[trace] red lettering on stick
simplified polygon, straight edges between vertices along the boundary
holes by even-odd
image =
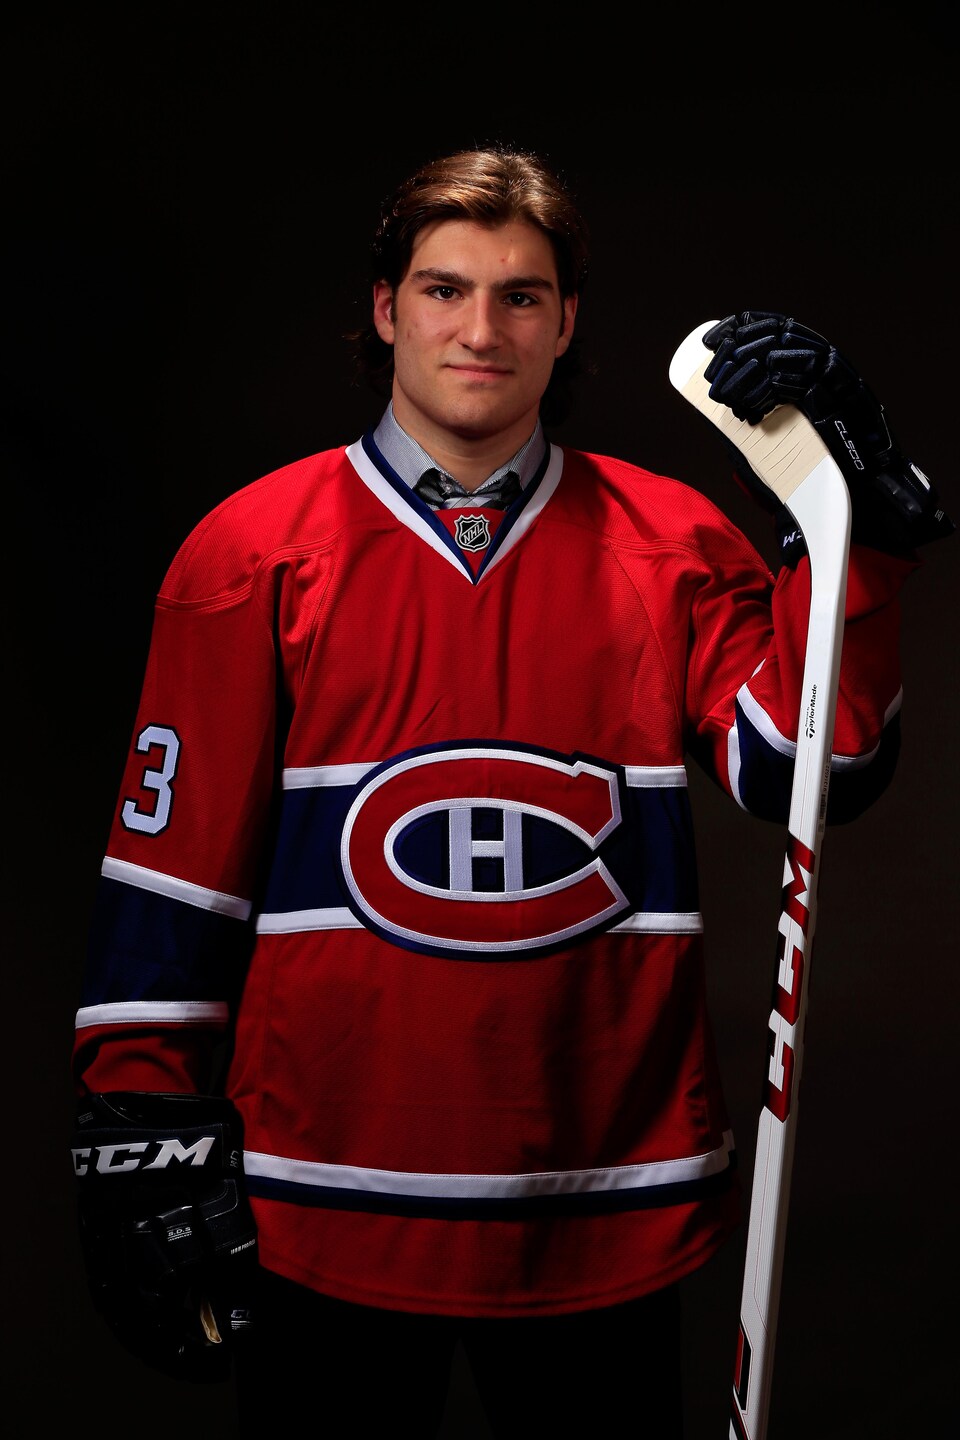
[[[774,1006],[781,1016],[793,1026],[796,1022],[799,1012],[803,979],[804,953],[802,948],[791,941],[787,951],[788,939],[781,931],[778,943],[778,975],[782,979],[775,985],[774,998]]]
[[[807,898],[815,864],[815,853],[790,833],[785,858],[785,872],[789,870],[789,877],[785,874],[782,896],[782,912],[790,916],[806,935],[809,921]]]
[[[795,1053],[793,1047],[784,1039],[783,1028],[773,1028],[771,1051],[770,1072],[767,1088],[767,1106],[777,1119],[784,1122],[790,1111],[795,1063]]]

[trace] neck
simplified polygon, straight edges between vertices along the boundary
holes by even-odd
[[[488,436],[461,434],[435,426],[419,412],[411,412],[401,397],[393,396],[394,415],[398,423],[427,453],[441,468],[454,478],[468,491],[474,491],[492,474],[512,458],[530,437],[536,425],[537,415],[526,416],[507,430]]]

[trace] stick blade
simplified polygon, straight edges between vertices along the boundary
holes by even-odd
[[[790,405],[780,405],[753,425],[738,419],[729,407],[711,399],[704,371],[715,355],[703,342],[703,336],[718,322],[708,321],[694,328],[675,352],[669,367],[669,378],[675,389],[736,446],[758,478],[786,504],[801,484],[826,460],[840,485],[846,488],[827,447],[812,424],[800,410]]]
[[[712,353],[703,342],[703,336],[719,322],[711,320],[702,323],[691,332],[675,351],[669,366],[669,378],[674,388],[683,394],[687,385],[697,374],[702,372],[706,365],[712,357]]]

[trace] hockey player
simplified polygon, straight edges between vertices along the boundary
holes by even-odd
[[[228,497],[194,530],[173,561],[159,594],[143,692],[102,874],[76,1028],[77,1133],[74,1145],[83,1246],[94,1298],[121,1341],[153,1367],[194,1380],[236,1375],[244,1433],[259,1434],[281,1405],[311,1408],[327,1433],[436,1433],[456,1341],[464,1343],[494,1434],[596,1434],[642,1404],[643,1435],[681,1435],[678,1282],[713,1255],[739,1221],[734,1152],[704,1007],[702,931],[685,765],[692,758],[747,812],[786,821],[810,582],[802,538],[781,522],[782,564],[776,577],[733,524],[691,486],[610,457],[558,447],[548,437],[566,402],[577,308],[587,271],[586,226],[564,184],[534,155],[482,149],[442,157],[403,183],[385,203],[372,250],[372,324],[356,337],[363,369],[390,399],[362,438],[287,466]],[[736,312],[710,333],[712,395],[752,422],[783,401],[801,406],[825,436],[854,492],[854,523],[829,819],[852,820],[888,786],[897,759],[900,692],[898,597],[922,544],[952,530],[927,479],[900,454],[874,397],[832,345],[782,314]],[[741,482],[767,497],[737,456]]]

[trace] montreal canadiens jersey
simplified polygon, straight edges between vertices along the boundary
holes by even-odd
[[[786,822],[809,598],[807,562],[775,580],[744,536],[694,488],[611,458],[549,446],[541,470],[510,509],[433,512],[392,472],[371,435],[288,466],[231,495],[198,526],[176,556],[160,591],[142,695],[98,891],[76,1028],[76,1083],[92,1090],[206,1091],[218,1079],[244,1118],[246,1178],[267,1268],[340,1299],[413,1311],[488,1316],[559,1313],[630,1299],[683,1277],[714,1253],[739,1220],[734,1153],[704,1002],[703,940],[686,764],[696,762],[746,811]],[[830,798],[837,820],[856,816],[887,785],[896,756],[900,689],[898,595],[911,563],[853,548]]]

